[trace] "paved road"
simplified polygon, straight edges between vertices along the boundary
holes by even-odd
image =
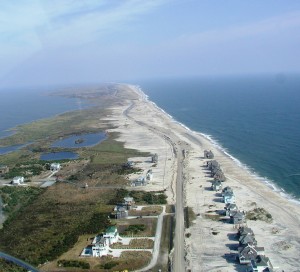
[[[182,151],[178,149],[178,165],[177,169],[176,190],[176,197],[175,212],[176,224],[175,235],[174,246],[173,269],[174,272],[185,272],[185,262],[184,257],[185,253],[184,242],[184,218],[183,195],[183,181],[182,177],[183,165]]]
[[[163,218],[165,214],[165,206],[161,206],[163,207],[163,209],[162,213],[158,216],[156,232],[155,236],[154,245],[153,249],[152,258],[149,264],[145,267],[142,269],[136,271],[148,271],[156,265],[158,258],[160,250],[160,246],[162,230],[163,222]]]
[[[0,253],[0,258],[4,259],[13,263],[19,266],[24,268],[29,271],[34,272],[39,272],[39,270],[27,263],[19,259],[5,253],[1,252]]]
[[[185,272],[185,262],[184,255],[185,257],[184,236],[184,212],[183,181],[183,154],[183,150],[180,145],[180,143],[176,144],[180,139],[169,131],[167,132],[163,129],[159,127],[153,127],[146,123],[136,120],[129,115],[130,110],[135,106],[135,102],[131,102],[131,104],[123,113],[127,118],[133,120],[138,124],[142,126],[147,127],[153,131],[158,135],[162,137],[167,141],[173,146],[173,151],[177,159],[177,167],[176,190],[176,199],[175,210],[176,225],[174,243],[173,272]]]

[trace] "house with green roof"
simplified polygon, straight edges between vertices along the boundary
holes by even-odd
[[[111,226],[109,227],[108,227],[103,235],[103,237],[109,241],[109,245],[110,245],[117,242],[119,238],[119,234],[116,226]]]

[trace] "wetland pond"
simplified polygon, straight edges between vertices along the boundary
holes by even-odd
[[[51,147],[68,148],[76,148],[93,146],[101,142],[106,139],[106,133],[102,132],[98,132],[96,133],[92,133],[76,135],[73,135],[63,139],[55,141],[51,146]]]
[[[101,142],[107,138],[106,133],[102,132],[98,132],[96,133],[92,133],[76,135],[72,135],[68,137],[55,141],[51,146],[51,147],[58,148],[72,148],[72,149],[84,147],[88,147],[93,146],[100,143]],[[72,159],[76,159],[80,156],[77,153],[69,151],[64,151],[60,152],[55,152],[45,153],[41,155],[40,159],[43,160],[50,160],[48,161],[55,160]]]

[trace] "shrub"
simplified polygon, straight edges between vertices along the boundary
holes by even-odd
[[[90,269],[90,264],[84,261],[70,260],[60,260],[57,262],[58,266],[67,267],[76,267],[84,269]]]

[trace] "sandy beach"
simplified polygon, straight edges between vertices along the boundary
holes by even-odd
[[[153,154],[158,153],[158,163],[154,167],[150,162],[150,157],[131,158],[143,172],[129,176],[128,180],[133,180],[147,172],[151,168],[153,172],[153,179],[149,185],[140,187],[144,190],[166,190],[169,203],[176,203],[176,177],[178,162],[176,155],[178,150],[187,150],[186,155],[182,162],[183,168],[184,206],[191,207],[197,216],[185,233],[189,233],[185,239],[185,249],[186,253],[185,264],[186,270],[195,271],[245,271],[247,266],[238,264],[235,259],[237,255],[236,249],[238,242],[235,236],[237,230],[234,225],[223,220],[212,220],[204,215],[208,213],[213,214],[225,208],[221,200],[220,194],[215,192],[210,189],[212,179],[209,175],[205,166],[207,160],[203,158],[203,150],[212,150],[227,179],[223,185],[232,187],[236,198],[236,202],[240,210],[248,211],[256,207],[263,208],[272,215],[273,221],[269,223],[262,221],[247,220],[247,226],[253,229],[258,245],[265,248],[265,255],[269,257],[275,271],[300,271],[299,259],[300,245],[300,205],[289,200],[273,190],[227,155],[209,140],[199,133],[191,131],[178,123],[147,99],[137,86],[126,85],[122,87],[123,91],[131,93],[130,97],[135,97],[123,101],[123,103],[111,108],[112,114],[104,118],[116,127],[107,132],[120,132],[118,140],[124,142],[126,147]]]

